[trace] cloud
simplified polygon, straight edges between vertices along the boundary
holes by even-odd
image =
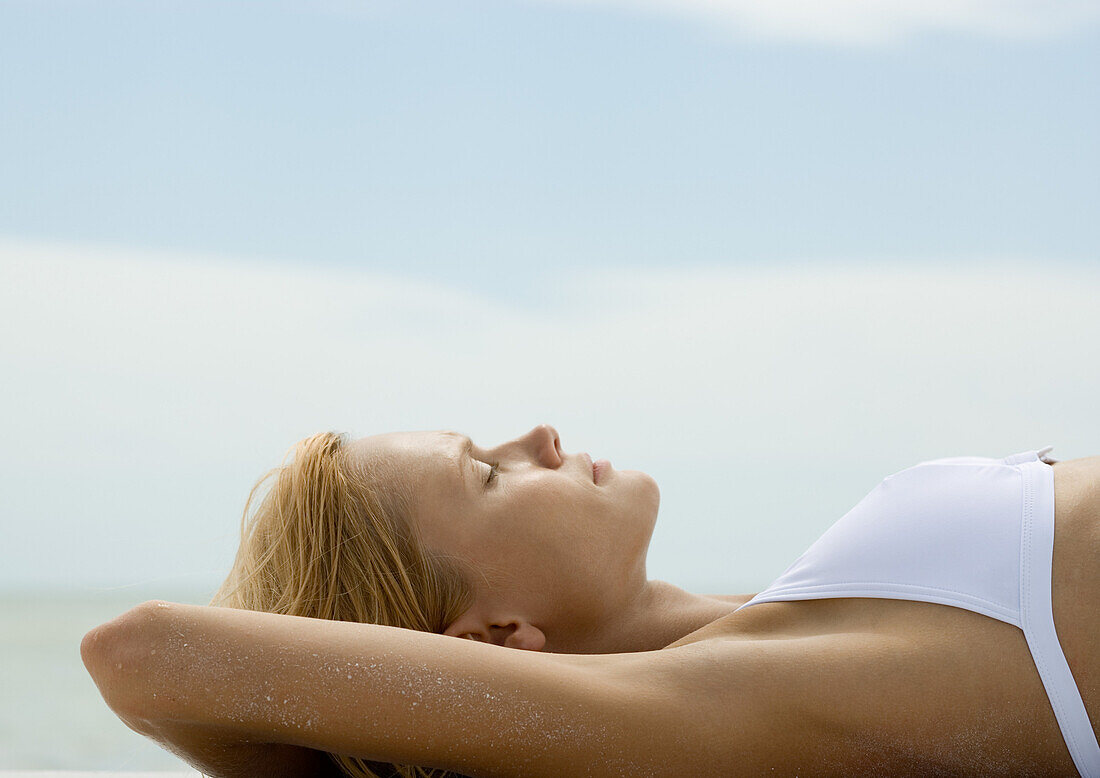
[[[927,33],[939,32],[1015,38],[1033,38],[1064,34],[1100,20],[1100,4],[1093,0],[891,0],[887,2],[880,0],[542,0],[577,6],[608,6],[639,12],[692,18],[719,25],[742,34],[773,39],[791,39],[842,44],[880,44]]]
[[[267,264],[226,257],[0,241],[0,431],[0,477],[7,544],[24,549],[0,570],[1,584],[117,585],[140,580],[212,586],[227,569],[247,488],[297,439],[326,428],[361,434],[397,429],[459,429],[486,443],[504,440],[546,420],[558,426],[566,451],[584,450],[654,474],[662,489],[662,515],[651,551],[651,574],[689,587],[743,591],[764,584],[883,476],[922,459],[960,454],[1001,455],[1053,443],[1061,457],[1092,455],[1099,433],[1100,364],[1082,357],[1081,334],[1100,332],[1100,271],[1081,265],[998,257],[952,266],[939,261],[677,269],[608,269],[562,280],[542,293],[554,305],[526,305],[370,271]]]

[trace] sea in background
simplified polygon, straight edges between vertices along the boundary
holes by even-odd
[[[90,628],[109,620],[142,601],[155,598],[204,605],[210,598],[202,592],[153,592],[128,589],[65,593],[37,591],[7,591],[0,593],[0,770],[34,769],[57,770],[179,771],[188,769],[186,763],[126,727],[107,707],[81,661],[79,648],[82,637]]]

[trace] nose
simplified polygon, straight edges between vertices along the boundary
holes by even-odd
[[[538,462],[545,467],[554,468],[560,467],[563,462],[559,435],[556,429],[548,424],[539,424],[524,436],[526,442]]]

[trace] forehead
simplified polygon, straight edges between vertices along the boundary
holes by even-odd
[[[408,479],[417,492],[423,492],[425,488],[452,493],[461,490],[464,482],[464,465],[462,453],[469,439],[464,436],[450,431],[428,431],[424,432],[398,432],[379,434],[360,438],[348,444],[347,451],[354,457],[361,458],[365,466],[380,466]]]

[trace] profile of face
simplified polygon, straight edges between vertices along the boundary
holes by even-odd
[[[594,463],[587,453],[565,453],[556,429],[544,423],[517,438],[487,449],[455,432],[399,432],[370,436],[351,442],[347,452],[369,466],[379,458],[403,480],[412,498],[410,523],[430,551],[457,557],[475,572],[473,605],[446,629],[446,634],[524,649],[566,651],[602,628],[642,590],[646,581],[645,560],[658,509],[659,491],[653,478],[640,471],[614,469],[606,460]]]

